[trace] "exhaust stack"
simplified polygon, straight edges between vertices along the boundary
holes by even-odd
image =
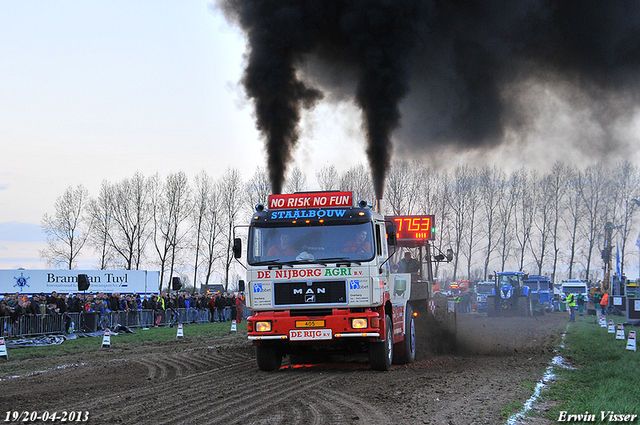
[[[382,204],[382,198],[377,198],[375,204],[375,212],[382,214],[382,207],[381,202]]]

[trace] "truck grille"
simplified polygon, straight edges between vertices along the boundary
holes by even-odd
[[[346,280],[334,280],[330,281],[302,281],[274,282],[274,306],[291,306],[298,305],[307,306],[317,304],[346,304],[347,300],[346,295]]]

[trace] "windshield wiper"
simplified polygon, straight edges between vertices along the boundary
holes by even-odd
[[[347,257],[331,257],[329,258],[325,258],[317,259],[314,263],[325,265],[327,265],[327,263],[345,263],[349,264],[354,263],[361,266],[361,262],[356,260],[351,259]]]
[[[267,260],[253,263],[252,265],[256,266],[269,265],[280,265],[283,263],[278,259],[274,259],[272,260]]]

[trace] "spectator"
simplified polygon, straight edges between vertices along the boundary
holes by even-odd
[[[571,293],[566,293],[566,301],[570,316],[570,320],[571,322],[575,322],[575,318],[576,300],[575,294]]]
[[[243,303],[240,295],[236,297],[236,319],[237,323],[241,323],[243,315]]]
[[[225,322],[224,311],[226,303],[224,297],[220,294],[216,294],[216,299],[215,303],[218,315],[218,321],[220,322]]]
[[[577,297],[577,305],[579,313],[579,316],[583,316],[585,298],[583,293],[579,293]]]
[[[213,297],[211,297],[209,301],[208,306],[210,313],[210,320],[211,322],[215,322],[216,307],[215,302],[216,299],[215,296]]]
[[[237,320],[237,299],[235,295],[236,294],[230,294],[229,298],[230,304],[230,319],[233,320]]]
[[[602,314],[605,315],[607,314],[607,310],[609,301],[609,294],[605,292],[602,296],[600,303],[601,308],[602,310]]]

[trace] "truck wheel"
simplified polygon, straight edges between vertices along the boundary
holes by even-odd
[[[385,341],[381,341],[371,342],[369,345],[369,362],[372,369],[376,370],[385,371],[389,370],[392,363],[393,355],[393,324],[389,315],[385,315],[385,322],[386,334]]]
[[[274,346],[266,345],[260,345],[256,347],[256,351],[257,363],[260,370],[267,371],[273,371],[279,369],[282,361],[282,356],[278,352]]]
[[[408,303],[405,312],[405,331],[404,340],[394,345],[393,364],[405,364],[412,363],[415,359],[415,321],[413,315],[413,311],[410,305]]]

